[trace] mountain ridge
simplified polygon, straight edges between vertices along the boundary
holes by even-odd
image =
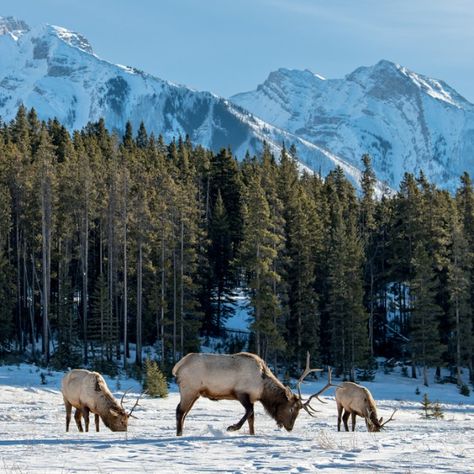
[[[362,153],[369,153],[372,157],[374,168],[379,178],[396,188],[406,170],[415,173],[423,169],[430,180],[443,187],[453,190],[457,186],[460,175],[465,171],[472,172],[474,165],[474,105],[443,81],[427,77],[387,60],[382,60],[372,66],[361,66],[341,79],[322,79],[308,70],[292,70],[281,68],[270,73],[266,80],[253,91],[236,94],[230,100],[249,110],[261,119],[332,152],[344,161],[358,167]]]
[[[206,91],[198,91],[151,75],[132,67],[109,62],[97,56],[87,39],[81,34],[53,25],[41,25],[31,28],[21,20],[0,17],[0,115],[6,121],[13,119],[19,105],[34,107],[41,119],[57,118],[70,130],[78,129],[103,117],[108,128],[122,133],[128,120],[136,131],[142,120],[149,132],[162,135],[166,141],[188,134],[193,142],[214,150],[229,146],[239,158],[260,152],[265,140],[277,156],[283,144],[295,143],[301,167],[325,174],[338,165],[342,167],[355,186],[359,185],[362,154],[369,153],[372,157],[375,170],[379,179],[378,190],[384,188],[383,181],[395,189],[405,171],[416,172],[423,168],[427,177],[443,187],[453,190],[461,173],[474,169],[474,106],[444,82],[418,74],[387,60],[380,61],[374,66],[361,66],[341,79],[327,79],[308,70],[279,69],[270,73],[267,79],[253,91],[237,94],[227,99]]]
[[[179,136],[189,135],[193,143],[202,145],[216,151],[229,145],[238,158],[243,158],[248,150],[252,154],[260,152],[265,140],[275,154],[279,153],[283,143],[296,145],[301,166],[326,173],[340,162],[339,158],[322,149],[270,124],[265,123],[229,100],[206,91],[196,91],[182,85],[178,85],[128,66],[116,65],[98,57],[86,39],[81,35],[58,26],[42,25],[32,28],[17,20],[0,18],[0,25],[4,25],[5,34],[0,37],[0,115],[6,121],[13,119],[20,104],[35,108],[40,119],[57,118],[70,130],[80,129],[88,123],[104,118],[107,127],[122,133],[128,120],[136,131],[142,121],[149,132],[162,135],[167,142]],[[350,166],[348,176],[354,184],[358,185],[358,172],[350,173]]]

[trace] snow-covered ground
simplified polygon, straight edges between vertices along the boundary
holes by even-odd
[[[474,397],[459,396],[455,385],[434,385],[426,389],[417,381],[402,377],[396,373],[389,375],[378,373],[375,381],[367,384],[378,402],[380,416],[389,416],[394,408],[399,408],[395,418],[382,433],[368,433],[360,419],[356,433],[336,432],[336,409],[332,391],[327,392],[326,405],[314,403],[320,411],[314,419],[302,411],[291,433],[279,429],[258,405],[256,417],[256,436],[250,436],[246,425],[241,432],[227,433],[226,427],[240,419],[244,411],[237,402],[214,402],[202,399],[198,401],[186,420],[184,437],[175,437],[175,408],[180,398],[173,384],[168,399],[143,399],[135,413],[139,419],[131,421],[128,433],[112,433],[105,428],[100,432],[79,433],[73,424],[70,433],[65,433],[65,413],[59,388],[62,373],[46,375],[47,385],[41,385],[40,372],[33,366],[0,366],[0,471],[17,473],[50,472],[66,473],[87,471],[105,473],[128,472],[168,473],[195,472],[229,472],[238,473],[278,471],[295,473],[309,471],[346,472],[474,472]],[[415,393],[417,387],[431,399],[441,401],[446,417],[441,421],[424,420],[419,416],[421,395]],[[321,386],[322,381],[305,384],[303,391],[307,394]],[[122,390],[131,386],[138,392],[138,383],[128,380],[119,381]],[[110,387],[118,396],[117,381],[107,378]],[[134,403],[132,394],[127,402]]]

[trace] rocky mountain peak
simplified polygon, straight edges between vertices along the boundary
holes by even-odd
[[[0,35],[6,35],[10,34],[14,39],[18,39],[21,35],[30,30],[30,27],[23,21],[10,16],[8,17],[0,17]]]

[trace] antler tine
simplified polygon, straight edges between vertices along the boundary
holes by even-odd
[[[308,405],[304,404],[303,404],[303,409],[312,417],[316,417],[315,413],[317,413],[318,412]]]
[[[305,377],[311,373],[314,372],[318,371],[322,371],[322,369],[318,369],[318,368],[314,369],[310,369],[310,354],[308,350],[307,354],[306,363],[306,367],[303,373],[300,377],[297,383],[298,397],[299,395],[300,400],[302,400],[301,388],[301,384]]]
[[[128,416],[132,416],[132,414],[135,408],[139,405],[139,401],[143,395],[147,392],[147,390],[143,390],[140,394],[131,410],[130,411],[128,415]]]
[[[327,383],[321,390],[314,394],[310,396],[310,397],[305,404],[308,405],[313,398],[315,398],[322,403],[327,403],[319,398],[319,394],[320,395],[329,388],[333,386],[338,386],[334,384],[332,384],[332,380],[331,378],[332,374],[332,370],[329,366],[328,368],[328,381]]]
[[[387,420],[382,424],[381,423],[381,428],[385,426],[388,422],[392,421],[393,419],[394,414],[397,412],[397,408],[396,410],[395,408],[389,419]]]
[[[123,409],[123,401],[126,395],[131,389],[132,388],[128,388],[123,394],[121,398],[120,403],[120,404]]]

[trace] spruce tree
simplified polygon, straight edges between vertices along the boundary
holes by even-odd
[[[413,259],[414,277],[411,283],[410,291],[412,303],[410,326],[410,345],[412,352],[412,356],[414,363],[421,365],[423,370],[423,381],[425,386],[428,386],[428,368],[434,364],[438,364],[440,360],[443,348],[439,336],[439,318],[441,313],[441,309],[436,302],[436,283],[432,265],[432,261],[422,244],[418,244],[415,249]]]

